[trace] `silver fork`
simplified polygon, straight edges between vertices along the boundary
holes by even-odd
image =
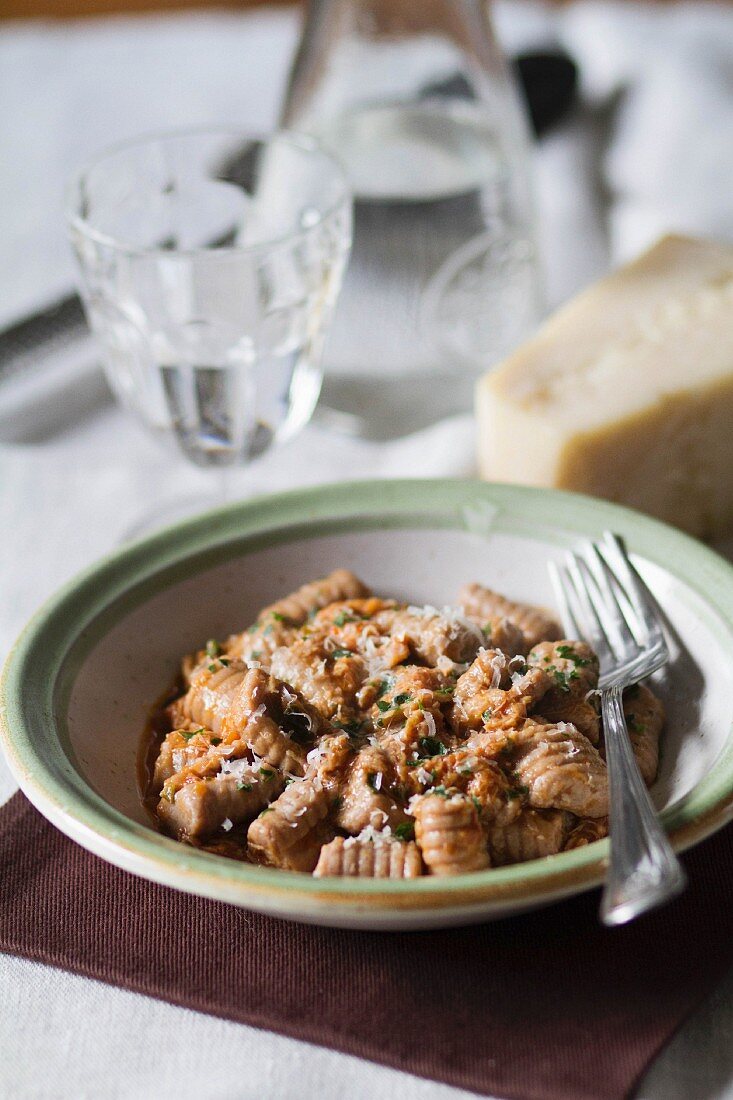
[[[600,691],[609,779],[610,862],[599,913],[605,925],[620,925],[683,891],[687,878],[661,826],[635,761],[622,706],[622,691],[661,668],[669,659],[668,647],[650,593],[631,563],[619,537],[607,531],[600,542],[587,541],[561,566],[552,563],[548,566],[569,634],[590,644],[600,658]]]

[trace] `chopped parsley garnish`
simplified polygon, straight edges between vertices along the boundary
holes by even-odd
[[[292,620],[286,616],[278,612],[271,612],[271,617],[276,621],[288,625],[293,625]]]
[[[400,706],[404,704],[410,700],[411,696],[409,693],[400,693],[394,697],[393,703],[398,706]]]
[[[570,686],[568,682],[568,678],[564,673],[553,666],[548,669],[551,673],[559,690],[566,693],[570,691]]]
[[[222,740],[220,737],[212,737],[210,740],[210,744],[213,746],[217,746],[221,744]]]
[[[590,665],[590,660],[580,657],[572,647],[564,645],[557,646],[557,653],[560,658],[565,659],[572,660],[577,667],[584,667]]]
[[[412,822],[403,822],[395,828],[394,835],[399,839],[405,841],[409,841],[414,839],[415,832],[414,823]]]
[[[446,747],[437,737],[427,736],[419,739],[419,748],[424,758],[432,757],[438,755],[445,755],[447,751]]]
[[[215,658],[215,662],[208,665],[208,671],[212,673],[218,671],[222,667],[229,667],[230,663],[230,659],[225,657]]]
[[[347,611],[340,611],[334,618],[333,622],[337,627],[342,627],[348,623],[358,622],[357,616]]]
[[[446,798],[450,797],[449,791],[443,785],[439,785],[429,789],[425,794],[431,795],[435,795],[439,797]]]
[[[199,728],[191,731],[180,731],[182,736],[187,742],[191,740],[195,735],[206,733],[204,726]]]
[[[239,791],[243,791],[247,792],[253,790],[252,784],[240,780],[236,784],[236,789]]]
[[[263,767],[259,767],[259,774],[266,778],[270,778],[274,776],[275,772],[271,769]]]
[[[381,699],[388,690],[393,686],[394,680],[382,679],[377,686],[377,693],[374,699]]]
[[[504,793],[508,800],[514,800],[528,794],[530,789],[524,785],[520,785],[514,788],[507,788]]]
[[[376,705],[380,712],[385,713],[392,709],[392,704],[388,701],[383,700],[379,699],[381,700],[377,700]]]
[[[221,652],[221,648],[218,642],[213,639],[211,639],[206,642],[205,650],[207,655],[212,658],[218,657]]]
[[[362,727],[363,722],[358,720],[353,720],[349,722],[332,721],[332,725],[336,728],[341,730],[351,736],[358,734]]]
[[[338,648],[333,650],[331,656],[333,659],[353,657],[354,656],[353,652],[347,649],[343,648]]]
[[[485,722],[490,720],[493,715],[493,708],[489,707],[482,713],[482,720]]]

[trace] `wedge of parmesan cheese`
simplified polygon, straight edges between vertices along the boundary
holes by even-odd
[[[704,537],[733,530],[733,246],[670,235],[630,264],[584,291],[547,321],[537,334],[477,384],[479,465],[482,476],[495,480],[578,491],[627,504]]]

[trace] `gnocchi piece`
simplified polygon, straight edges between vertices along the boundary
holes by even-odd
[[[526,788],[530,805],[536,808],[552,808],[569,811],[580,816],[596,818],[608,815],[608,777],[606,763],[588,739],[573,726],[567,723],[545,724],[539,721],[526,723],[518,739],[518,754],[513,761],[517,782]]]
[[[374,746],[365,746],[357,754],[351,763],[344,783],[340,790],[339,804],[335,819],[338,826],[351,834],[358,834],[368,826],[379,831],[387,826],[393,828],[407,820],[404,808],[394,797],[394,779],[390,758],[381,748]]]
[[[224,734],[240,735],[255,755],[288,775],[303,777],[307,752],[326,727],[317,711],[286,684],[274,678],[262,669],[253,668],[248,670],[232,700],[227,718],[221,723]]]
[[[543,642],[533,648],[527,659],[529,665],[543,669],[552,681],[552,687],[543,700],[542,707],[543,716],[550,722],[570,722],[584,733],[593,744],[599,744],[600,719],[597,708],[591,700],[591,694],[598,687],[599,663],[594,651],[585,643],[567,639],[554,642]]]
[[[482,650],[469,668],[458,680],[455,689],[451,719],[454,726],[465,734],[487,727],[494,729],[514,727],[524,721],[530,712],[544,697],[550,688],[551,681],[542,669],[526,667],[523,662],[508,660],[499,650]]]
[[[409,789],[418,794],[425,792],[432,785],[439,785],[449,791],[458,791],[469,796],[478,809],[481,818],[502,821],[513,820],[521,810],[521,797],[505,772],[496,761],[462,747],[450,753],[434,757],[422,766],[409,770]]]
[[[174,727],[183,728],[192,723],[210,730],[215,736],[222,733],[222,724],[229,714],[232,702],[248,670],[243,662],[217,658],[205,660],[192,671],[187,692],[169,706],[168,713]]]
[[[513,601],[477,583],[469,583],[459,590],[458,600],[470,617],[481,624],[493,623],[500,618],[505,618],[517,626],[524,636],[527,649],[531,648],[539,642],[561,637],[561,630],[557,621],[551,613],[540,607]]]
[[[192,723],[187,724],[168,733],[160,746],[153,773],[153,786],[155,793],[159,794],[166,781],[187,765],[209,754],[220,742],[211,732]]]
[[[312,872],[316,865],[321,846],[332,839],[334,830],[326,822],[333,798],[318,777],[297,780],[286,787],[282,794],[251,823],[247,836],[249,853],[255,861],[290,870]]]
[[[369,591],[355,575],[346,569],[338,569],[321,579],[306,583],[293,593],[263,609],[254,624],[244,632],[230,636],[223,645],[228,655],[245,660],[260,660],[268,663],[276,649],[289,644],[296,635],[296,629],[304,624],[310,615],[336,601],[369,597]]]
[[[659,755],[659,738],[665,719],[664,708],[660,699],[646,685],[638,684],[624,692],[623,707],[630,739],[638,767],[645,782],[650,787],[657,775]]]
[[[405,841],[375,835],[374,837],[338,837],[322,847],[317,865],[313,873],[317,877],[341,876],[348,877],[404,879],[419,877],[423,872],[422,861],[418,847],[413,841]]]
[[[209,836],[217,831],[252,819],[282,788],[282,781],[275,771],[248,766],[235,774],[225,773],[202,779],[192,778],[173,793],[172,798],[162,797],[158,805],[158,816],[165,826],[179,838],[196,838]]]
[[[437,875],[454,875],[487,868],[490,864],[486,834],[480,820],[476,805],[468,796],[460,793],[446,794],[430,791],[411,800],[410,811],[414,816],[416,840],[430,874]]]
[[[457,663],[464,663],[473,659],[479,648],[487,642],[483,631],[473,622],[452,609],[446,609],[443,613],[432,607],[421,608],[409,606],[383,612],[375,617],[375,622],[383,633],[406,643],[413,659],[432,667],[437,666],[441,660]]]
[[[327,636],[316,635],[296,638],[291,645],[276,650],[272,656],[271,669],[273,675],[290,685],[309,701],[325,719],[334,719],[347,725],[355,720],[358,713],[357,695],[367,675],[367,668],[362,658],[351,651],[330,644]]]
[[[491,618],[480,625],[486,637],[488,647],[499,650],[507,656],[511,657],[526,654],[528,646],[527,640],[523,632],[517,624],[508,618],[502,616]]]
[[[525,808],[515,820],[504,824],[498,822],[490,823],[488,829],[488,844],[492,862],[496,865],[523,862],[555,854],[560,851],[573,819],[570,814],[557,810],[542,811],[529,808]]]
[[[583,819],[571,828],[563,845],[563,850],[569,850],[585,846],[608,835],[608,821],[606,817],[596,819]]]

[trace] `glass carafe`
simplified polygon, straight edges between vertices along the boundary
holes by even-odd
[[[488,5],[484,0],[310,0],[300,46],[293,66],[282,117],[285,126],[314,134],[342,160],[355,197],[355,220],[352,256],[326,351],[325,414],[346,430],[383,438],[400,435],[452,413],[469,409],[475,377],[500,359],[530,331],[540,314],[541,296],[528,161],[528,129],[519,98],[493,33]]]

